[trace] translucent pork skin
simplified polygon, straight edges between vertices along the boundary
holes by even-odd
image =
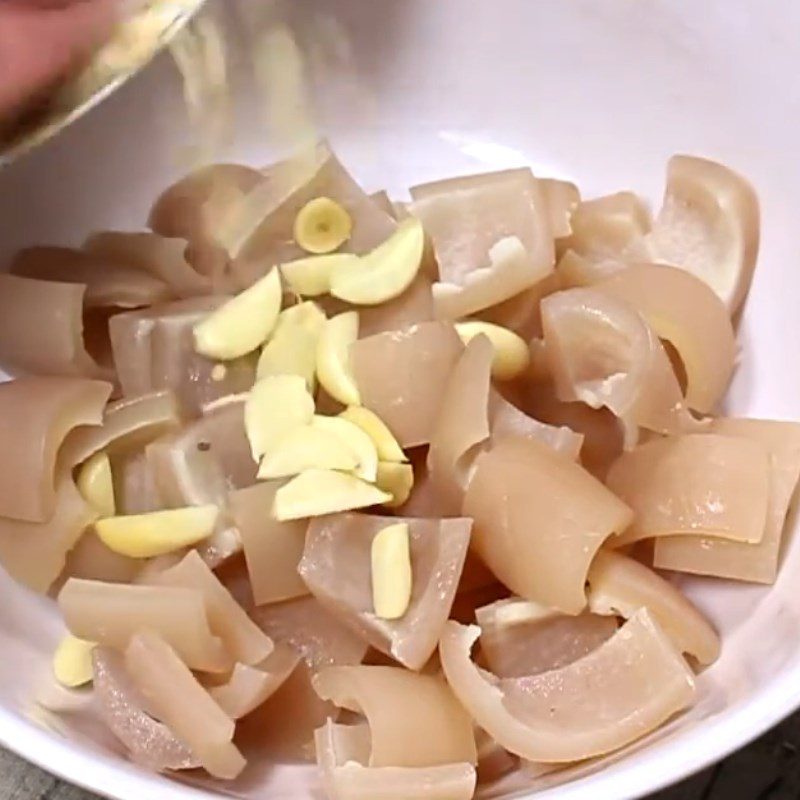
[[[233,779],[244,769],[246,762],[232,741],[236,725],[215,702],[168,643],[152,630],[143,630],[133,636],[125,650],[125,662],[128,673],[139,690],[146,699],[148,706],[181,740],[185,741],[204,768],[212,775],[224,779]]]
[[[39,280],[7,274],[0,274],[0,362],[3,367],[16,373],[45,376],[82,376],[92,378],[111,378],[111,372],[101,366],[88,354],[83,336],[84,328],[83,312],[86,287],[81,284]]]
[[[718,658],[721,645],[719,636],[704,615],[673,585],[639,562],[618,553],[601,550],[595,557],[587,578],[589,607],[595,614],[614,614],[630,619],[642,606],[647,608],[679,651],[693,655],[701,665],[709,665]]]
[[[769,584],[774,582],[777,574],[782,538],[788,511],[800,477],[800,424],[792,422],[754,419],[717,419],[712,424],[712,430],[721,435],[747,438],[766,446],[770,454],[770,487],[766,525],[762,540],[757,545],[711,537],[669,537],[656,540],[654,565],[660,568]]]
[[[604,644],[584,657],[563,668],[528,677],[500,679],[474,665],[470,659],[469,650],[480,635],[480,628],[448,623],[440,645],[440,655],[445,675],[455,694],[477,723],[507,750],[531,761],[566,762],[592,757],[613,751],[649,732],[692,702],[695,690],[694,678],[690,669],[646,609],[642,609]]]
[[[416,674],[396,666],[331,666],[314,677],[314,687],[323,699],[331,701],[339,707],[365,715],[368,722],[371,740],[369,767],[424,767],[455,763],[477,763],[477,755],[472,722],[441,677]]]
[[[463,345],[452,324],[441,322],[428,322],[413,326],[403,331],[388,332],[360,339],[350,347],[353,370],[363,405],[376,413],[388,426],[403,448],[429,443],[435,418],[438,412],[447,378],[463,349]]]
[[[331,800],[472,800],[476,785],[476,773],[473,765],[465,763],[419,768],[397,767],[368,767],[370,737],[368,725],[337,725],[330,718],[315,733],[317,761],[322,770],[325,789]]]
[[[20,251],[15,257],[9,269],[11,274],[39,280],[81,284],[85,286],[83,305],[84,309],[101,308],[134,308],[152,305],[172,299],[174,295],[169,286],[161,280],[136,268],[79,250],[62,247],[32,247]]]
[[[612,465],[607,477],[608,487],[633,508],[635,515],[632,526],[611,543],[616,546],[651,537],[681,535],[707,535],[758,544],[764,535],[769,498],[769,454],[762,442],[711,433],[657,439],[624,454]]]
[[[624,530],[631,521],[632,511],[581,467],[533,441],[499,440],[492,449],[478,457],[473,478],[465,496],[464,515],[474,519],[473,546],[486,564],[502,583],[522,597],[570,614],[577,614],[586,606],[584,583],[592,558],[601,545],[612,533]]]
[[[701,428],[686,408],[680,387],[662,343],[635,309],[621,300],[594,288],[574,288],[551,295],[541,302],[547,360],[556,385],[558,397],[563,401],[580,400],[594,408],[607,407],[624,423],[627,448],[636,443],[640,426],[663,434],[687,432]]]
[[[101,425],[105,404],[111,392],[111,384],[76,378],[27,377],[0,384],[0,439],[3,443],[4,455],[13,467],[3,470],[0,476],[0,516],[30,522],[44,522],[50,519],[56,507],[56,459],[62,443],[71,430],[82,425]]]
[[[466,519],[417,519],[401,517],[385,517],[362,514],[340,514],[311,520],[308,530],[304,554],[299,567],[300,574],[311,592],[341,620],[373,646],[412,669],[421,669],[435,651],[437,642],[455,596],[469,544],[471,523]],[[371,587],[371,548],[374,537],[386,526],[400,523],[408,524],[412,570],[412,595],[408,609],[401,619],[392,621],[380,619],[374,614]]]

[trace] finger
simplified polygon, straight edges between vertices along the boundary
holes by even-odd
[[[26,100],[61,77],[71,66],[107,36],[116,18],[116,2],[112,0],[75,0],[67,5],[52,6],[52,0],[14,0],[0,3],[0,116],[10,113]],[[42,2],[50,2],[51,7],[44,8]]]

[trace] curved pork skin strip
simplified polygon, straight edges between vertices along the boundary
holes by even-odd
[[[649,211],[641,198],[629,191],[624,191],[581,202],[573,211],[570,220],[572,234],[560,243],[560,253],[569,249],[593,262],[620,259],[651,230],[652,223]]]
[[[98,517],[98,513],[84,501],[68,471],[64,471],[57,480],[54,509],[51,517],[45,522],[29,522],[0,517],[0,564],[15,580],[40,593],[46,593],[65,567],[67,555],[87,529]]]
[[[474,519],[473,546],[496,577],[516,594],[569,614],[577,614],[586,606],[584,583],[592,558],[601,545],[612,533],[624,530],[630,523],[632,512],[626,505],[581,467],[533,440],[515,440],[499,440],[492,449],[478,457],[473,478],[466,493],[463,514]]]
[[[111,731],[126,748],[132,760],[146,768],[158,772],[199,768],[200,763],[187,745],[173,734],[168,727],[152,718],[146,711],[146,702],[127,673],[122,655],[106,647],[96,647],[93,652],[94,693],[98,701],[100,716]]]
[[[302,557],[308,520],[277,521],[270,512],[276,492],[282,482],[270,481],[232,492],[229,496],[230,514],[242,542],[253,599],[256,606],[287,600],[308,594],[309,590],[298,572],[298,566]]]
[[[231,719],[237,720],[251,713],[269,699],[285,682],[299,663],[300,655],[286,645],[278,645],[272,653],[260,664],[253,666],[237,663],[227,683],[208,689],[209,693],[214,700]]]
[[[162,510],[164,506],[161,488],[158,484],[156,472],[144,453],[140,451],[130,454],[122,454],[112,457],[111,462],[113,485],[117,514],[122,515],[132,515],[143,514]],[[203,547],[205,543],[201,543],[198,547]]]
[[[607,486],[634,509],[635,515],[631,527],[610,543],[615,547],[642,539],[673,535],[712,536],[755,544],[762,540],[766,525],[770,486],[770,460],[768,450],[761,442],[743,438],[709,433],[654,440],[625,453],[612,465],[607,477]]]
[[[610,277],[616,272],[624,268],[628,265],[623,261],[612,259],[596,261],[568,249],[563,254],[557,263],[555,272],[561,289],[588,287],[593,286]]]
[[[181,238],[169,238],[148,232],[128,232],[106,231],[93,234],[83,243],[83,250],[98,258],[104,258],[140,270],[157,278],[167,284],[178,298],[187,298],[213,294],[220,284],[220,277],[200,274],[186,259],[187,241]]]
[[[374,647],[412,669],[421,669],[435,651],[437,642],[455,596],[469,544],[471,523],[468,519],[416,519],[345,513],[314,519],[310,523],[299,571],[310,591],[340,619]],[[400,523],[408,524],[412,572],[412,591],[409,606],[401,619],[389,621],[378,617],[374,614],[371,581],[371,550],[373,539],[384,527]]]
[[[442,678],[412,673],[397,666],[332,666],[317,674],[313,681],[315,689],[324,700],[329,700],[339,707],[364,715],[368,722],[371,742],[368,766],[373,767],[425,767],[456,763],[478,763],[472,722]]]
[[[575,210],[581,202],[580,190],[573,182],[550,178],[538,178],[550,219],[550,226],[553,238],[557,240],[568,237],[572,232],[571,218]]]
[[[330,800],[472,800],[476,785],[476,774],[474,766],[466,763],[420,768],[396,767],[366,767],[369,755],[369,730],[367,725],[337,725],[329,718],[323,726],[315,731],[315,743],[318,763],[322,770],[324,786]]]
[[[111,384],[78,378],[27,377],[0,384],[0,437],[9,466],[0,475],[0,516],[31,522],[44,522],[51,518],[56,505],[55,476],[58,451],[67,435],[77,426],[101,424],[105,405],[111,391]]]
[[[676,349],[685,368],[687,377],[686,402],[689,407],[701,413],[711,413],[727,391],[734,368],[738,350],[733,327],[727,308],[707,284],[687,271],[672,267],[649,264],[639,264],[625,267],[596,284],[597,288],[626,302],[638,311],[661,339],[669,341]]]
[[[413,199],[412,213],[420,219],[432,240],[439,267],[440,281],[463,286],[469,274],[489,264],[491,248],[504,238],[517,237],[526,253],[530,271],[535,274],[552,266],[554,260],[553,237],[547,200],[540,184],[527,167],[511,170],[453,178],[413,187],[409,190]]]
[[[405,330],[417,324],[435,320],[431,278],[420,272],[406,291],[396,298],[377,306],[365,306],[359,308],[359,333],[362,338],[389,331]]]
[[[224,397],[248,391],[255,381],[256,364],[254,357],[245,357],[225,363],[223,379],[215,380],[211,375],[217,363],[196,353],[193,335],[193,326],[228,300],[228,296],[218,295],[180,301],[114,315],[109,324],[113,359],[124,396],[138,396],[165,389],[172,389],[178,398],[182,412],[192,417],[200,416],[207,405]]]
[[[156,586],[183,588],[200,592],[204,598],[209,625],[212,632],[222,640],[229,653],[239,662],[252,666],[263,662],[274,649],[272,640],[250,619],[245,611],[204,562],[198,553],[192,550],[176,565],[152,577],[151,583]]]
[[[490,437],[489,418],[489,399],[491,387],[491,365],[495,348],[486,336],[477,336],[470,341],[450,372],[441,397],[440,406],[433,425],[427,459],[427,467],[432,485],[447,516],[459,515],[469,477],[469,468],[477,453],[478,446]]]
[[[448,377],[463,349],[463,344],[451,323],[431,322],[415,325],[404,331],[388,332],[357,340],[351,347],[352,367],[363,405],[376,413],[387,424],[403,449],[428,443]]]
[[[236,725],[213,700],[168,642],[151,630],[143,630],[133,635],[125,650],[125,666],[134,684],[145,698],[148,706],[176,736],[186,743],[205,769],[215,777],[230,780],[236,777],[246,765],[244,758],[232,742]]]
[[[59,455],[60,462],[71,466],[81,463],[99,451],[104,450],[111,455],[137,450],[156,438],[171,430],[178,428],[180,424],[179,410],[174,394],[168,390],[147,395],[125,398],[111,403],[106,407],[101,426],[74,430],[66,437]]]
[[[182,177],[162,192],[151,207],[147,225],[156,233],[167,238],[181,238],[191,242],[206,242],[214,238],[215,211],[219,211],[219,204],[230,198],[231,202],[237,196],[237,192],[246,193],[264,180],[264,175],[259,171],[243,165],[222,163],[203,166]]]
[[[587,655],[609,639],[617,630],[617,621],[608,616],[585,612],[576,616],[565,615],[518,598],[497,601],[476,611],[476,620],[481,629],[481,652],[491,672],[501,678],[524,677],[563,667]]]
[[[617,553],[601,550],[595,557],[587,577],[589,609],[595,614],[618,615],[630,620],[641,607],[647,608],[679,651],[693,655],[701,665],[712,664],[719,656],[721,644],[719,636],[709,622],[691,602],[673,585],[639,562]]]
[[[770,489],[766,525],[763,538],[757,545],[708,537],[669,537],[656,540],[654,565],[659,568],[768,584],[774,583],[777,574],[782,537],[788,511],[800,477],[800,424],[792,422],[752,419],[718,419],[713,422],[711,430],[721,435],[743,437],[763,444],[770,451]]]
[[[140,560],[127,557],[111,550],[104,544],[93,530],[88,530],[81,537],[75,546],[67,555],[63,574],[68,577],[107,582],[124,583],[132,582],[142,566]]]
[[[10,371],[43,376],[82,376],[96,378],[110,378],[109,371],[97,363],[88,352],[84,340],[84,298],[86,287],[81,284],[39,280],[7,274],[0,274],[0,365]]]
[[[579,760],[613,751],[653,730],[670,717],[691,704],[695,695],[695,683],[691,670],[646,609],[642,609],[604,644],[586,656],[561,669],[521,678],[500,679],[476,666],[470,659],[470,649],[481,633],[478,626],[465,627],[453,622],[448,623],[440,645],[440,655],[445,675],[453,691],[478,724],[507,750],[530,761],[563,762]]]
[[[296,215],[307,202],[321,196],[330,198],[345,208],[352,220],[353,225],[350,237],[339,251],[361,254],[368,252],[390,237],[396,227],[395,221],[358,186],[324,141],[316,146],[311,165],[298,165],[290,161],[279,163],[267,171],[267,179],[262,189],[261,220],[241,250],[241,260],[274,264],[284,263],[307,255],[294,240],[293,227]]]
[[[223,672],[233,668],[233,663],[221,640],[212,634],[203,593],[198,590],[171,586],[127,585],[70,578],[59,593],[58,602],[67,627],[77,637],[123,651],[137,631],[148,628],[159,633],[176,649],[191,668],[211,672]]]
[[[173,298],[173,292],[164,282],[135,268],[92,255],[83,251],[62,247],[31,247],[18,252],[8,270],[12,274],[40,280],[82,284],[86,287],[83,302],[84,309],[101,308],[134,308],[153,305]]]
[[[625,424],[627,448],[636,443],[639,426],[664,434],[684,433],[701,428],[686,407],[680,386],[661,342],[639,314],[625,302],[593,288],[578,288],[559,292],[546,298],[541,304],[547,357],[560,401],[580,400],[593,408],[607,407]]]

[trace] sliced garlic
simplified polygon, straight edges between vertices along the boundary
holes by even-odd
[[[150,558],[171,553],[186,547],[190,547],[209,537],[213,532],[220,511],[216,505],[206,505],[165,510],[135,515],[111,517],[99,520],[95,525],[96,534],[111,551],[133,558]]]
[[[524,372],[530,364],[530,353],[527,343],[516,333],[506,328],[491,323],[480,321],[468,321],[455,324],[456,331],[466,346],[472,338],[478,335],[485,335],[491,343],[494,349],[491,370],[492,377],[501,381],[514,379]]]
[[[245,430],[254,460],[259,462],[263,455],[275,446],[281,438],[295,429],[309,424],[314,414],[314,401],[303,378],[298,375],[278,375],[264,378],[258,381],[252,389],[245,402],[244,417]]]
[[[59,644],[55,652],[53,660],[53,670],[56,680],[63,686],[70,688],[76,688],[89,683],[93,680],[92,652],[97,644],[73,636],[68,634]]]
[[[260,379],[271,375],[294,374],[304,378],[310,391],[314,392],[316,369],[316,346],[326,318],[322,310],[314,302],[306,302],[286,309],[280,313],[273,335],[264,347],[258,362],[256,378]]]
[[[359,465],[358,459],[353,449],[336,434],[325,430],[321,427],[309,425],[294,430],[282,438],[274,449],[267,453],[262,460],[258,473],[259,479],[274,479],[297,475],[311,468],[343,471],[348,472],[356,470]]]
[[[194,327],[195,350],[200,354],[218,360],[232,360],[255,350],[268,338],[276,323],[280,309],[282,297],[280,274],[277,269],[272,269],[268,274],[250,287],[226,302]]]
[[[386,620],[394,620],[402,618],[406,612],[410,603],[412,591],[412,572],[408,524],[400,523],[382,529],[373,539],[371,547],[371,566],[373,605],[376,616]]]
[[[374,486],[352,475],[336,471],[312,469],[306,471],[294,478],[276,492],[273,508],[273,515],[277,520],[282,521],[320,516],[382,504],[392,499],[391,495],[381,491]]]
[[[341,417],[331,417],[316,415],[311,422],[312,426],[335,436],[346,445],[356,458],[357,465],[353,473],[359,478],[374,483],[377,475],[378,459],[377,449],[371,438],[358,426]]]
[[[360,260],[358,256],[351,254],[332,254],[315,256],[300,259],[282,264],[280,269],[287,284],[294,293],[301,297],[315,297],[326,294],[330,291],[331,275],[334,269],[348,268],[358,264]]]
[[[327,254],[336,250],[349,239],[352,231],[352,220],[346,209],[334,200],[326,197],[318,197],[308,202],[296,216],[293,231],[295,240],[300,247],[308,252],[318,254]]]
[[[390,462],[379,462],[377,470],[376,486],[392,495],[392,500],[384,504],[386,507],[393,508],[401,506],[409,499],[414,483],[414,476],[413,467],[409,464]]]
[[[404,462],[408,460],[396,439],[386,424],[372,411],[361,406],[352,406],[340,413],[341,417],[358,426],[371,438],[376,447],[379,460],[385,462]]]
[[[425,240],[422,224],[418,219],[410,217],[399,225],[390,238],[360,259],[357,265],[348,264],[333,267],[330,282],[330,293],[334,296],[354,304],[363,305],[377,305],[400,295],[411,285],[421,266]]]
[[[362,401],[353,375],[350,354],[350,347],[358,339],[358,312],[350,311],[334,316],[325,323],[319,338],[316,355],[316,367],[317,377],[321,385],[332,398],[346,405],[360,405]]]
[[[83,499],[103,517],[115,516],[116,511],[111,464],[108,456],[105,452],[100,451],[89,458],[79,469],[76,484]]]

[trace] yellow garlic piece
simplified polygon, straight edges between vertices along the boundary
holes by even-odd
[[[330,278],[330,293],[334,296],[357,305],[377,305],[400,295],[411,285],[421,266],[425,240],[423,227],[418,219],[411,217],[401,222],[392,236],[367,255],[362,256],[358,264],[335,265]]]
[[[227,367],[223,364],[216,364],[212,369],[210,375],[212,380],[216,382],[220,382],[224,380],[227,374]]]
[[[396,439],[386,424],[372,411],[361,406],[352,406],[340,413],[341,417],[358,426],[371,438],[376,447],[379,460],[385,462],[404,462],[408,460]]]
[[[516,333],[501,326],[486,322],[478,321],[467,321],[454,324],[456,330],[462,340],[466,345],[474,336],[483,335],[489,339],[493,347],[493,356],[491,370],[492,377],[501,381],[514,379],[524,372],[530,364],[530,353],[527,343]]]
[[[232,360],[255,350],[267,340],[277,321],[282,299],[282,291],[279,271],[274,269],[250,287],[226,302],[194,327],[195,350],[201,355],[218,360]]]
[[[316,369],[317,377],[321,385],[332,398],[346,405],[361,405],[361,400],[352,370],[350,354],[351,345],[358,339],[358,312],[352,311],[340,314],[326,321],[318,341],[316,356]]]
[[[271,375],[290,374],[298,375],[304,378],[310,391],[314,392],[316,372],[316,350],[319,337],[326,318],[321,309],[314,302],[306,302],[286,309],[280,313],[273,335],[264,347],[258,362],[256,378],[260,379]]]
[[[76,688],[89,683],[93,680],[92,652],[97,644],[77,638],[68,634],[59,644],[53,657],[53,671],[57,681],[62,685],[68,688]]]
[[[326,197],[318,197],[308,202],[300,211],[295,219],[293,232],[295,240],[300,247],[310,253],[321,254],[332,253],[348,240],[352,231],[352,220],[347,210],[335,201]]]
[[[254,460],[258,462],[264,454],[276,446],[280,439],[295,429],[309,424],[314,414],[314,401],[303,378],[298,375],[277,375],[264,378],[258,381],[252,389],[245,402],[244,417],[245,430]]]
[[[381,489],[392,495],[392,500],[383,505],[392,508],[401,506],[409,499],[414,483],[414,477],[413,468],[410,464],[393,462],[379,462],[377,469],[376,485]]]
[[[350,474],[328,470],[312,469],[304,472],[291,480],[276,492],[273,507],[273,516],[280,521],[308,518],[378,505],[391,500],[391,495],[381,491],[374,486]]]
[[[93,455],[82,464],[78,472],[76,484],[79,491],[84,500],[103,517],[110,517],[115,515],[116,511],[111,465],[108,455],[101,451]]]
[[[317,426],[306,426],[295,430],[280,439],[276,447],[265,455],[261,463],[258,473],[259,479],[275,479],[296,475],[312,468],[343,471],[347,472],[356,470],[359,465],[356,455],[352,448],[338,436]]]
[[[99,520],[95,525],[96,533],[104,544],[113,551],[132,558],[149,558],[174,552],[183,548],[193,546],[212,534],[220,511],[216,505],[205,505],[166,510],[136,515],[111,517]]]
[[[341,417],[329,417],[317,415],[312,419],[312,426],[336,436],[348,447],[355,457],[357,462],[354,472],[356,476],[370,482],[375,482],[377,474],[378,462],[378,454],[376,446],[370,437],[358,426]]]
[[[413,582],[408,525],[403,522],[381,529],[373,540],[371,547],[371,566],[373,605],[376,616],[386,620],[394,620],[402,618],[407,610],[411,599]]]
[[[345,269],[359,264],[360,260],[358,256],[351,254],[332,254],[309,257],[282,264],[280,268],[287,285],[297,295],[303,297],[315,297],[329,293],[332,273],[334,269]]]

